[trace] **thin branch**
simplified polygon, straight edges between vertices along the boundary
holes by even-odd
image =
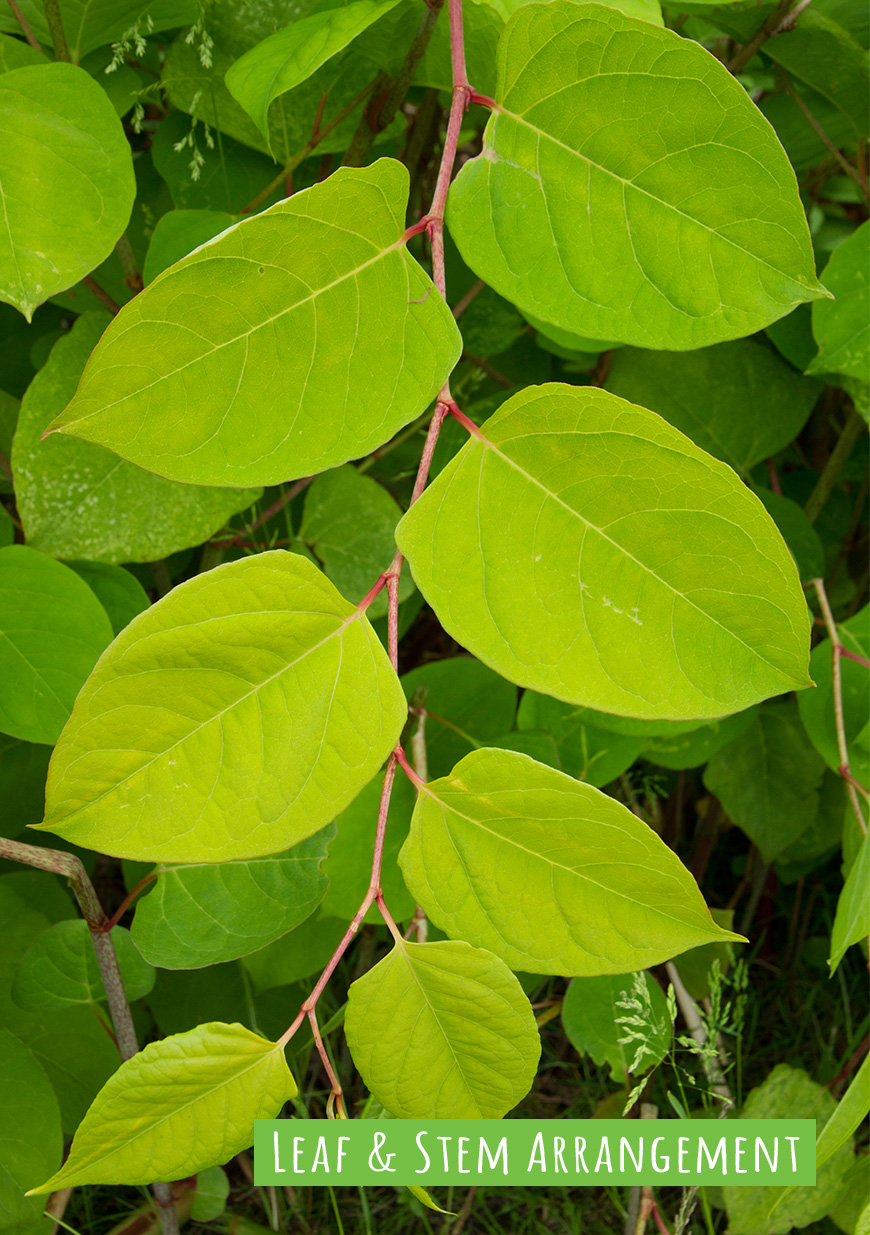
[[[27,41],[33,49],[41,53],[44,51],[35,36],[32,29],[20,9],[17,0],[7,0],[13,15],[21,28]]]
[[[5,454],[0,450],[0,469],[6,476],[10,482],[13,481],[13,474],[10,463]]]
[[[115,249],[122,267],[124,278],[124,283],[136,294],[143,289],[143,281],[141,272],[125,231],[115,244]]]
[[[866,178],[850,163],[836,146],[830,137],[811,111],[807,104],[791,81],[784,79],[786,93],[790,96],[831,155],[837,162],[845,173],[857,184],[865,198],[870,202],[870,187]]]
[[[115,317],[120,311],[121,307],[96,281],[91,275],[87,275],[82,278],[81,282],[108,311]]]
[[[241,210],[240,214],[249,214],[258,209],[271,195],[316,148],[319,144],[363,102],[372,91],[376,83],[376,78],[325,125],[317,130],[302,149],[288,161],[282,169],[264,189]]]
[[[220,549],[245,546],[252,534],[281,511],[313,481],[314,477],[310,476],[298,480],[277,499],[250,524],[235,536],[230,539],[210,542],[213,548]]]
[[[863,835],[867,837],[867,825],[861,809],[856,790],[856,783],[850,771],[848,747],[846,736],[842,693],[841,650],[843,645],[829,603],[823,579],[814,577],[812,584],[816,592],[831,644],[832,654],[832,688],[837,744],[840,765],[838,771],[845,781],[850,803]]]
[[[404,101],[416,69],[428,45],[445,0],[427,0],[425,12],[414,38],[394,79],[384,74],[381,81],[381,90],[376,92],[360,121],[343,161],[343,166],[360,166],[365,160],[377,135],[389,127]]]
[[[703,1047],[707,1039],[707,1033],[698,1006],[686,988],[673,962],[667,962],[666,969],[670,981],[674,989],[674,993],[685,1023],[693,1039]],[[724,1073],[717,1058],[705,1054],[702,1058],[706,1074],[714,1092],[729,1105],[733,1105],[733,1094],[725,1079]]]
[[[854,446],[865,427],[865,423],[859,414],[852,408],[836,445],[831,453],[815,487],[805,505],[805,512],[810,522],[814,522],[826,503],[849,457]]]
[[[109,920],[80,859],[71,854],[0,838],[0,856],[62,876],[69,881],[90,932],[120,1055],[125,1062],[135,1055],[139,1048],[112,938],[107,928]],[[160,1211],[163,1235],[178,1235],[178,1223],[169,1185],[156,1181],[151,1186]]]
[[[460,318],[474,300],[486,286],[482,279],[478,279],[452,309],[452,313],[455,320]]]
[[[727,66],[728,70],[735,76],[740,74],[748,63],[764,43],[775,34],[793,7],[794,0],[780,0],[776,7],[753,37],[743,46],[739,49]]]
[[[59,7],[58,0],[43,0],[43,6],[47,23],[57,59],[62,61],[71,62],[72,58],[69,49]]]

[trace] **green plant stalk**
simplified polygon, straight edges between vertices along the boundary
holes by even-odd
[[[805,506],[805,512],[810,522],[814,522],[820,513],[828,499],[840,474],[865,426],[861,416],[852,408],[838,440]]]
[[[57,59],[66,62],[73,62],[69,49],[59,7],[58,0],[43,0],[43,6],[53,45]]]
[[[143,284],[142,275],[125,231],[116,242],[115,249],[121,264],[124,276],[124,283],[136,293],[142,290]]]
[[[124,1062],[133,1057],[139,1048],[110,930],[110,923],[93,886],[80,860],[75,855],[0,838],[0,856],[65,877],[72,888],[90,932],[105,992],[119,1053]],[[160,1211],[163,1235],[178,1235],[178,1224],[169,1184],[154,1182],[152,1189]]]

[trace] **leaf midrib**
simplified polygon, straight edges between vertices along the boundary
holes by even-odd
[[[608,894],[613,894],[632,904],[654,912],[666,919],[685,927],[687,924],[682,920],[664,912],[659,907],[633,900],[618,888],[612,888],[593,879],[572,867],[566,866],[562,863],[550,860],[519,843],[515,840],[496,831],[480,821],[463,813],[445,802],[426,785],[421,785],[419,791],[428,794],[440,807],[445,819],[445,829],[450,836],[446,818],[448,811],[467,823],[488,833],[495,838],[517,849],[529,857],[550,866],[563,870],[570,875],[587,882]],[[522,816],[510,815],[505,818],[522,822]],[[490,917],[486,915],[489,922],[496,929]],[[605,822],[605,826],[612,827],[616,826]],[[513,947],[508,941],[503,940],[508,946]],[[718,940],[718,934],[710,937]],[[456,848],[451,836],[451,844]],[[649,870],[648,866],[642,869]]]
[[[612,179],[648,198],[658,206],[683,218],[782,277],[786,278],[796,286],[809,291],[809,285],[799,280],[752,251],[737,243],[728,236],[652,193],[648,190],[604,167],[516,113],[507,109],[502,103],[495,103],[491,110],[510,119],[560,148],[589,167],[593,168]],[[495,145],[496,129],[494,124],[490,141],[483,149],[491,149],[499,161],[502,157]],[[732,146],[725,148],[732,150],[738,149]],[[670,154],[679,154],[683,151],[677,151]]]
[[[338,626],[325,637],[291,661],[284,663],[278,671],[239,696],[229,705],[188,731],[171,745],[166,747],[121,780],[115,782],[103,792],[69,814],[53,818],[52,822],[60,824],[67,823],[83,813],[92,810],[100,802],[139,776],[159,760],[168,755],[205,727],[224,716],[246,700],[266,688],[279,678],[329,642],[334,636],[341,636],[351,623],[364,615],[364,611],[358,608]],[[69,764],[65,770],[64,775],[80,760],[93,752],[85,751]],[[50,822],[46,817],[45,824]]]
[[[75,418],[70,418],[57,425],[56,431],[62,432],[75,425],[79,425],[133,399],[138,399],[142,393],[174,378],[191,366],[201,363],[211,356],[255,334],[350,279],[354,279],[365,270],[403,248],[406,239],[402,236],[395,242],[365,262],[346,272],[333,282],[316,289],[306,296],[269,317],[263,319],[250,329],[216,344],[189,360],[150,382],[138,385],[133,393],[108,402],[101,402],[97,409]],[[224,257],[247,262],[253,265],[262,265],[262,261],[239,254],[216,255],[212,253],[182,269],[186,271],[209,260],[220,260]],[[155,324],[151,319],[141,317],[109,341],[115,343],[140,327]],[[368,239],[356,231],[355,238]],[[241,367],[244,374],[246,365]]]
[[[751,654],[776,672],[780,677],[795,683],[799,679],[788,673],[747,643],[738,634],[722,624],[719,620],[698,605],[685,593],[680,591],[611,537],[606,532],[577,511],[536,477],[528,472],[478,430],[475,436],[485,450],[490,450],[517,472],[589,529],[597,533],[617,551],[633,562],[643,571],[678,598],[682,600],[703,617],[718,627],[727,635],[743,646]],[[469,445],[469,452],[466,458],[470,458],[475,446],[473,440]],[[511,441],[519,440],[513,437]]]

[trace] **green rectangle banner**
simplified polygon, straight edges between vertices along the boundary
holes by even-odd
[[[557,1120],[288,1120],[257,1120],[255,1135],[255,1179],[257,1184],[368,1185],[387,1182],[400,1185],[480,1184],[562,1186],[626,1184],[814,1185],[816,1125],[814,1120]]]

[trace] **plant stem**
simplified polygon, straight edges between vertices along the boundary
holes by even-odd
[[[867,826],[858,798],[854,781],[850,769],[843,708],[841,662],[843,645],[828,600],[823,579],[815,578],[812,583],[817,595],[831,644],[832,654],[832,688],[837,745],[840,764],[838,771],[845,781],[850,803],[863,835],[867,837]]]
[[[420,779],[407,762],[401,747],[397,744],[386,765],[377,819],[369,887],[352,920],[310,995],[303,1003],[296,1018],[278,1041],[285,1047],[307,1017],[310,1023],[321,1058],[332,1087],[331,1098],[341,1111],[341,1087],[331,1067],[317,1029],[315,1010],[320,996],[372,904],[376,904],[399,947],[403,945],[402,937],[384,902],[381,884],[381,873],[388,815],[397,763],[401,762],[414,783],[421,784]],[[465,80],[461,0],[449,0],[451,24],[451,51],[454,74],[454,96],[432,209],[423,224],[411,229],[412,235],[422,230],[441,233],[448,186],[455,157],[461,118],[472,92]],[[359,607],[363,610],[386,584],[388,594],[388,642],[391,665],[397,670],[398,584],[404,557],[397,550],[392,563],[376,582]],[[448,412],[462,415],[450,395],[449,383],[445,383],[436,403],[420,462],[410,502],[414,503],[424,490],[441,426]],[[445,289],[443,243],[437,260],[433,244],[433,280],[443,298]]]
[[[313,481],[314,477],[310,476],[298,480],[277,499],[250,524],[237,535],[227,540],[211,542],[212,547],[223,549],[240,546],[250,539],[252,534],[281,511]]]
[[[72,58],[69,49],[59,7],[58,0],[43,0],[43,6],[48,27],[57,59],[66,62],[71,62]]]
[[[83,286],[87,288],[102,305],[115,317],[120,311],[121,307],[96,281],[91,275],[85,275],[81,281]]]
[[[36,50],[41,53],[43,49],[34,35],[33,31],[20,9],[17,0],[7,0],[13,15],[21,28],[28,43]]]
[[[381,103],[377,91],[361,120],[343,161],[343,166],[360,166],[366,158],[376,136],[387,129],[394,119],[404,100],[418,65],[428,45],[445,0],[426,0],[426,11],[396,77],[392,80],[384,73],[380,93],[387,92]]]
[[[142,290],[143,286],[142,275],[125,231],[115,244],[115,249],[121,264],[124,276],[124,282],[135,294]]]
[[[858,413],[852,408],[836,444],[805,506],[805,512],[810,522],[814,522],[826,503],[843,468],[864,427],[864,422]]]
[[[739,49],[727,66],[728,70],[735,75],[740,74],[762,45],[777,32],[783,21],[788,15],[794,4],[794,0],[780,0],[776,7],[753,37]]]
[[[282,183],[317,147],[322,141],[327,136],[360,105],[372,91],[376,83],[376,78],[325,125],[317,130],[302,149],[292,157],[266,188],[242,209],[241,214],[253,213]]]
[[[119,1053],[125,1062],[135,1055],[139,1048],[110,930],[108,917],[80,860],[75,855],[0,838],[0,856],[60,875],[68,880],[89,928],[105,992]],[[178,1235],[177,1217],[168,1184],[158,1182],[151,1185],[160,1210],[163,1235]]]
[[[866,178],[847,160],[815,117],[800,94],[791,81],[785,78],[785,89],[829,152],[848,176],[857,184],[865,198],[870,202],[870,187]]]

